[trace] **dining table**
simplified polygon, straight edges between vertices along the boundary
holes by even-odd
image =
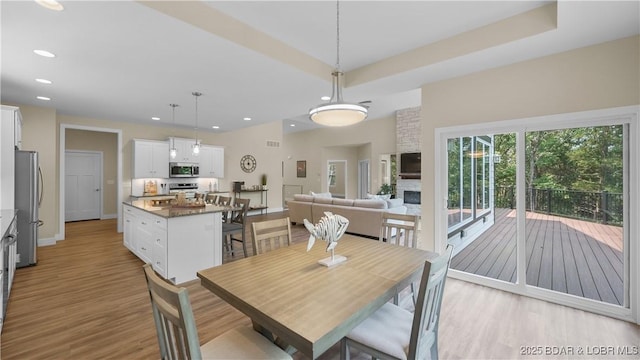
[[[425,261],[436,258],[437,254],[429,251],[392,245],[372,239],[345,234],[338,243],[334,253],[347,257],[346,261],[328,268],[317,262],[330,256],[323,241],[316,240],[315,245],[307,252],[307,242],[301,242],[256,256],[252,256],[199,271],[197,275],[204,287],[243,313],[251,319],[255,329],[272,338],[282,347],[299,351],[307,357],[315,359],[339,341],[361,322],[414,281],[419,281]]]

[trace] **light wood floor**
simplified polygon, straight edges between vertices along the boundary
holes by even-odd
[[[67,239],[54,246],[39,248],[39,261],[37,266],[17,270],[2,336],[0,357],[5,360],[18,359],[156,359],[159,355],[149,301],[140,261],[122,245],[122,234],[117,234],[115,220],[67,223],[66,231]],[[484,358],[549,358],[520,355],[522,346],[630,346],[640,346],[640,328],[633,324],[499,291],[449,278],[446,287],[440,326],[440,356],[445,359]],[[250,323],[248,318],[203,288],[196,282],[187,283],[201,342],[207,341],[235,326]],[[303,226],[293,226],[294,241],[306,241],[308,236]],[[338,351],[334,347],[322,359],[338,359]],[[250,220],[261,220],[266,217],[253,216]],[[277,217],[281,214],[271,214],[267,217]]]

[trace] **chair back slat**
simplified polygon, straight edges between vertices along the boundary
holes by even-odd
[[[282,219],[278,219],[252,223],[252,230],[254,255],[258,255],[278,248],[291,245],[291,227],[289,217]]]
[[[153,270],[150,264],[143,265],[149,291],[162,359],[194,359],[201,358],[199,340],[187,289],[170,284],[159,277]]]
[[[234,206],[243,208],[241,210],[237,210],[232,212],[231,218],[231,222],[236,223],[244,224],[244,220],[248,211],[249,207],[250,199],[235,198],[234,201]]]
[[[417,248],[417,230],[419,221],[418,215],[400,214],[384,212],[382,216],[382,221],[379,239],[381,241],[386,241],[390,244],[413,248]]]
[[[410,341],[408,358],[412,359],[429,357],[433,359],[437,359],[437,345],[432,347],[434,342],[437,342],[437,333],[439,321],[439,316],[445,282],[451,258],[453,246],[448,245],[444,254],[440,256],[432,261],[427,261],[424,267],[417,299]],[[435,354],[424,354],[429,348],[436,352]]]

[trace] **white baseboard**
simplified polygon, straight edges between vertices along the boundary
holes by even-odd
[[[117,213],[113,214],[104,214],[102,215],[101,220],[109,219],[113,219],[117,218]]]
[[[46,238],[38,239],[37,243],[38,247],[45,246],[49,246],[56,245],[56,239],[55,237],[53,238]]]

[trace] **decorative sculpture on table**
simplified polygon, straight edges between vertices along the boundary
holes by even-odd
[[[329,267],[345,261],[346,257],[339,255],[335,255],[334,251],[338,241],[344,234],[349,224],[349,220],[341,215],[336,215],[329,212],[324,212],[325,216],[320,219],[318,224],[314,225],[306,219],[304,219],[304,224],[306,228],[310,233],[307,249],[308,252],[313,246],[316,239],[324,240],[327,244],[326,252],[327,251],[331,250],[331,257],[330,257],[317,261],[322,265]]]

